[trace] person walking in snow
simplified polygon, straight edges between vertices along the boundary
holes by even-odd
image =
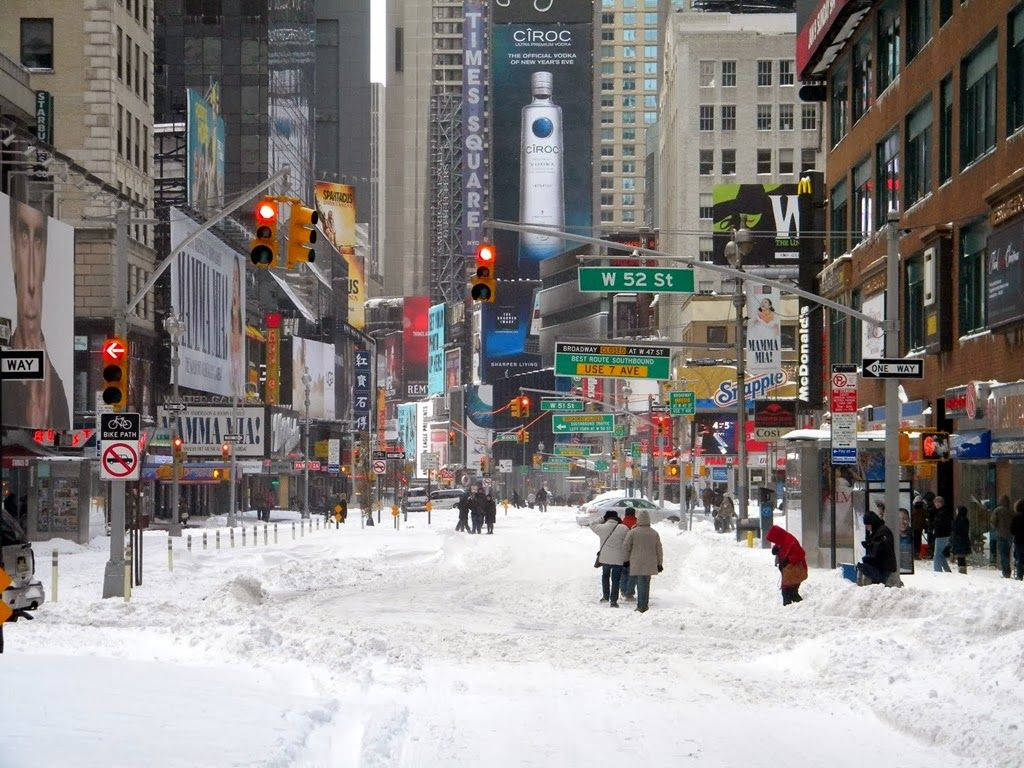
[[[595,562],[595,567],[601,567],[601,581],[602,595],[601,602],[609,602],[611,607],[618,607],[618,600],[625,553],[623,545],[629,531],[627,527],[623,525],[614,511],[605,512],[603,521],[592,523],[589,528],[600,538],[600,545]]]
[[[518,492],[518,490],[514,490],[512,496],[511,500],[514,508],[519,509],[523,506],[522,500]]]
[[[937,572],[951,572],[947,558],[949,554],[946,550],[952,533],[952,510],[945,505],[943,496],[935,496],[933,500],[934,509],[932,517],[933,563],[933,570]]]
[[[496,519],[496,502],[493,496],[489,491],[486,496],[484,507],[484,521],[486,524],[488,534],[493,534],[493,531]]]
[[[621,598],[629,602],[635,600],[635,596],[637,580],[630,572],[628,566],[624,564],[620,583],[621,587]],[[632,530],[637,524],[636,510],[632,507],[627,507],[623,517],[622,522],[628,529]]]
[[[784,606],[796,602],[801,602],[802,598],[799,593],[800,584],[808,577],[808,570],[805,551],[794,535],[777,525],[773,525],[769,530],[766,536],[766,540],[773,544],[771,552],[775,557],[775,562],[781,573],[781,592]]]
[[[482,531],[486,507],[486,495],[482,486],[479,486],[471,502],[471,523],[472,521],[471,533],[480,534]]]
[[[970,524],[968,508],[962,504],[958,508],[952,524],[952,533],[950,544],[952,554],[957,558],[958,570],[960,574],[967,574],[966,557],[971,553]]]
[[[544,486],[541,486],[538,490],[535,498],[540,511],[540,512],[545,513],[547,509],[548,492]]]
[[[649,606],[651,576],[663,572],[663,549],[659,534],[651,526],[650,513],[642,508],[637,514],[637,525],[626,536],[624,544],[624,561],[629,569],[630,576],[636,578],[636,611],[643,613],[647,611]]]
[[[1000,566],[1003,578],[1011,578],[1011,550],[1013,546],[1013,534],[1011,529],[1014,513],[1009,496],[1004,494],[1000,499],[998,504],[991,514],[990,524],[996,535]]]
[[[455,530],[461,532],[469,532],[469,516],[471,509],[471,502],[468,493],[463,493],[459,498],[456,507],[458,511],[458,521]]]
[[[1016,570],[1016,580],[1024,580],[1024,497],[1016,502],[1014,509],[1015,513],[1011,523],[1011,532],[1014,542],[1014,555]]]
[[[888,586],[903,586],[899,579],[893,533],[875,512],[869,511],[864,514],[863,520],[866,530],[866,540],[861,543],[866,551],[858,568],[858,585],[875,584],[884,584]]]

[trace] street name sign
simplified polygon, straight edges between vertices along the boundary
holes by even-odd
[[[236,443],[244,441],[244,435],[239,433],[228,433],[223,435],[224,441],[229,442],[234,442]]]
[[[518,438],[517,434],[513,432],[498,432],[494,441],[499,442],[517,442]]]
[[[611,433],[614,429],[614,414],[583,414],[579,415],[552,415],[552,430],[555,434],[576,433]]]
[[[694,270],[687,268],[652,267],[616,267],[591,266],[578,268],[579,292],[606,292],[629,291],[660,293],[694,293]]]
[[[923,360],[917,359],[883,358],[863,358],[862,363],[862,374],[865,378],[898,379],[923,379]]]
[[[557,456],[584,458],[590,456],[591,452],[591,446],[587,445],[574,445],[556,444],[553,448],[553,452]]]
[[[555,353],[555,374],[561,376],[577,376],[668,380],[670,376],[671,348],[666,346],[648,345],[629,345],[556,342]]]
[[[613,431],[613,437],[618,438],[625,438],[627,434],[627,426],[624,424],[617,424]]]
[[[599,459],[594,462],[594,471],[608,471],[610,464],[608,460],[603,459]]]
[[[183,412],[187,411],[187,405],[182,402],[169,402],[163,404],[164,411],[173,412]]]
[[[44,350],[2,350],[0,354],[0,380],[6,381],[23,380],[44,380],[46,375]]]
[[[541,411],[559,411],[570,412],[574,411],[579,412],[584,410],[584,402],[578,399],[541,398]]]

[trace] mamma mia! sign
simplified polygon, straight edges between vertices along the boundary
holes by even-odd
[[[189,405],[188,410],[180,415],[180,433],[185,441],[185,448],[188,455],[194,457],[221,456],[221,447],[227,434],[242,434],[242,441],[234,443],[236,457],[265,457],[265,411],[263,407],[241,406],[234,410],[229,406],[197,406]],[[158,426],[163,429],[170,429],[176,413],[158,407]]]

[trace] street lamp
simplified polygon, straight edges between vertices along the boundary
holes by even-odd
[[[304,452],[304,484],[302,518],[309,518],[309,436],[310,426],[309,417],[310,395],[310,387],[312,380],[308,367],[304,366],[301,379],[304,389],[305,425]]]
[[[181,537],[181,527],[179,509],[179,496],[180,492],[179,475],[181,470],[178,459],[178,452],[174,449],[180,432],[180,411],[175,409],[171,422],[172,467],[171,512],[169,526],[169,535],[175,537]],[[179,346],[186,329],[184,320],[174,313],[164,318],[164,328],[169,335],[171,346],[171,355],[173,398],[176,405],[180,402],[178,373],[180,363]]]
[[[744,315],[745,298],[742,278],[736,277],[732,301],[736,310],[736,333],[737,409],[736,429],[737,449],[737,476],[738,518],[747,518],[749,497],[746,440],[745,352]],[[747,228],[732,229],[732,239],[725,245],[725,256],[730,266],[742,272],[742,257],[749,255],[753,248],[753,236]]]

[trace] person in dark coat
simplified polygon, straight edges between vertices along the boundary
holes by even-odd
[[[546,512],[547,510],[548,493],[545,487],[541,486],[538,490],[535,497],[540,512]]]
[[[1011,523],[1011,533],[1014,541],[1016,576],[1016,580],[1024,580],[1024,497],[1016,502],[1014,509],[1015,513]]]
[[[487,493],[484,505],[484,520],[486,524],[488,534],[493,534],[493,531],[496,518],[496,502],[491,493]]]
[[[914,559],[919,559],[922,555],[921,551],[922,547],[923,535],[926,525],[926,514],[925,503],[923,499],[919,498],[912,504],[911,517],[911,522],[913,537],[913,555]]]
[[[948,555],[946,549],[950,542],[949,540],[952,534],[952,510],[946,506],[943,497],[937,495],[933,501],[934,509],[932,517],[933,570],[937,572],[952,572],[947,559]]]
[[[471,501],[471,507],[470,511],[472,524],[471,529],[471,533],[478,534],[482,532],[484,518],[486,507],[486,495],[482,486],[479,486]]]
[[[864,513],[863,521],[866,529],[866,539],[862,544],[866,552],[858,568],[858,584],[884,584],[888,586],[903,586],[899,578],[893,533],[877,514],[872,511]]]
[[[971,553],[970,526],[969,514],[966,506],[961,505],[957,508],[957,512],[952,524],[952,535],[950,543],[952,553],[957,559],[958,571],[962,574],[967,574],[967,568],[966,557]]]
[[[460,496],[456,506],[458,513],[458,521],[455,530],[461,532],[469,532],[469,516],[472,506],[468,492]]]
[[[514,508],[518,509],[522,508],[523,504],[522,499],[519,494],[518,490],[514,490],[512,496],[511,500]]]
[[[781,592],[784,606],[796,602],[801,602],[802,598],[799,593],[800,584],[808,577],[808,569],[806,559],[806,553],[794,535],[777,525],[773,525],[769,530],[766,536],[767,541],[773,544],[772,553],[776,559],[776,564],[782,575]]]

